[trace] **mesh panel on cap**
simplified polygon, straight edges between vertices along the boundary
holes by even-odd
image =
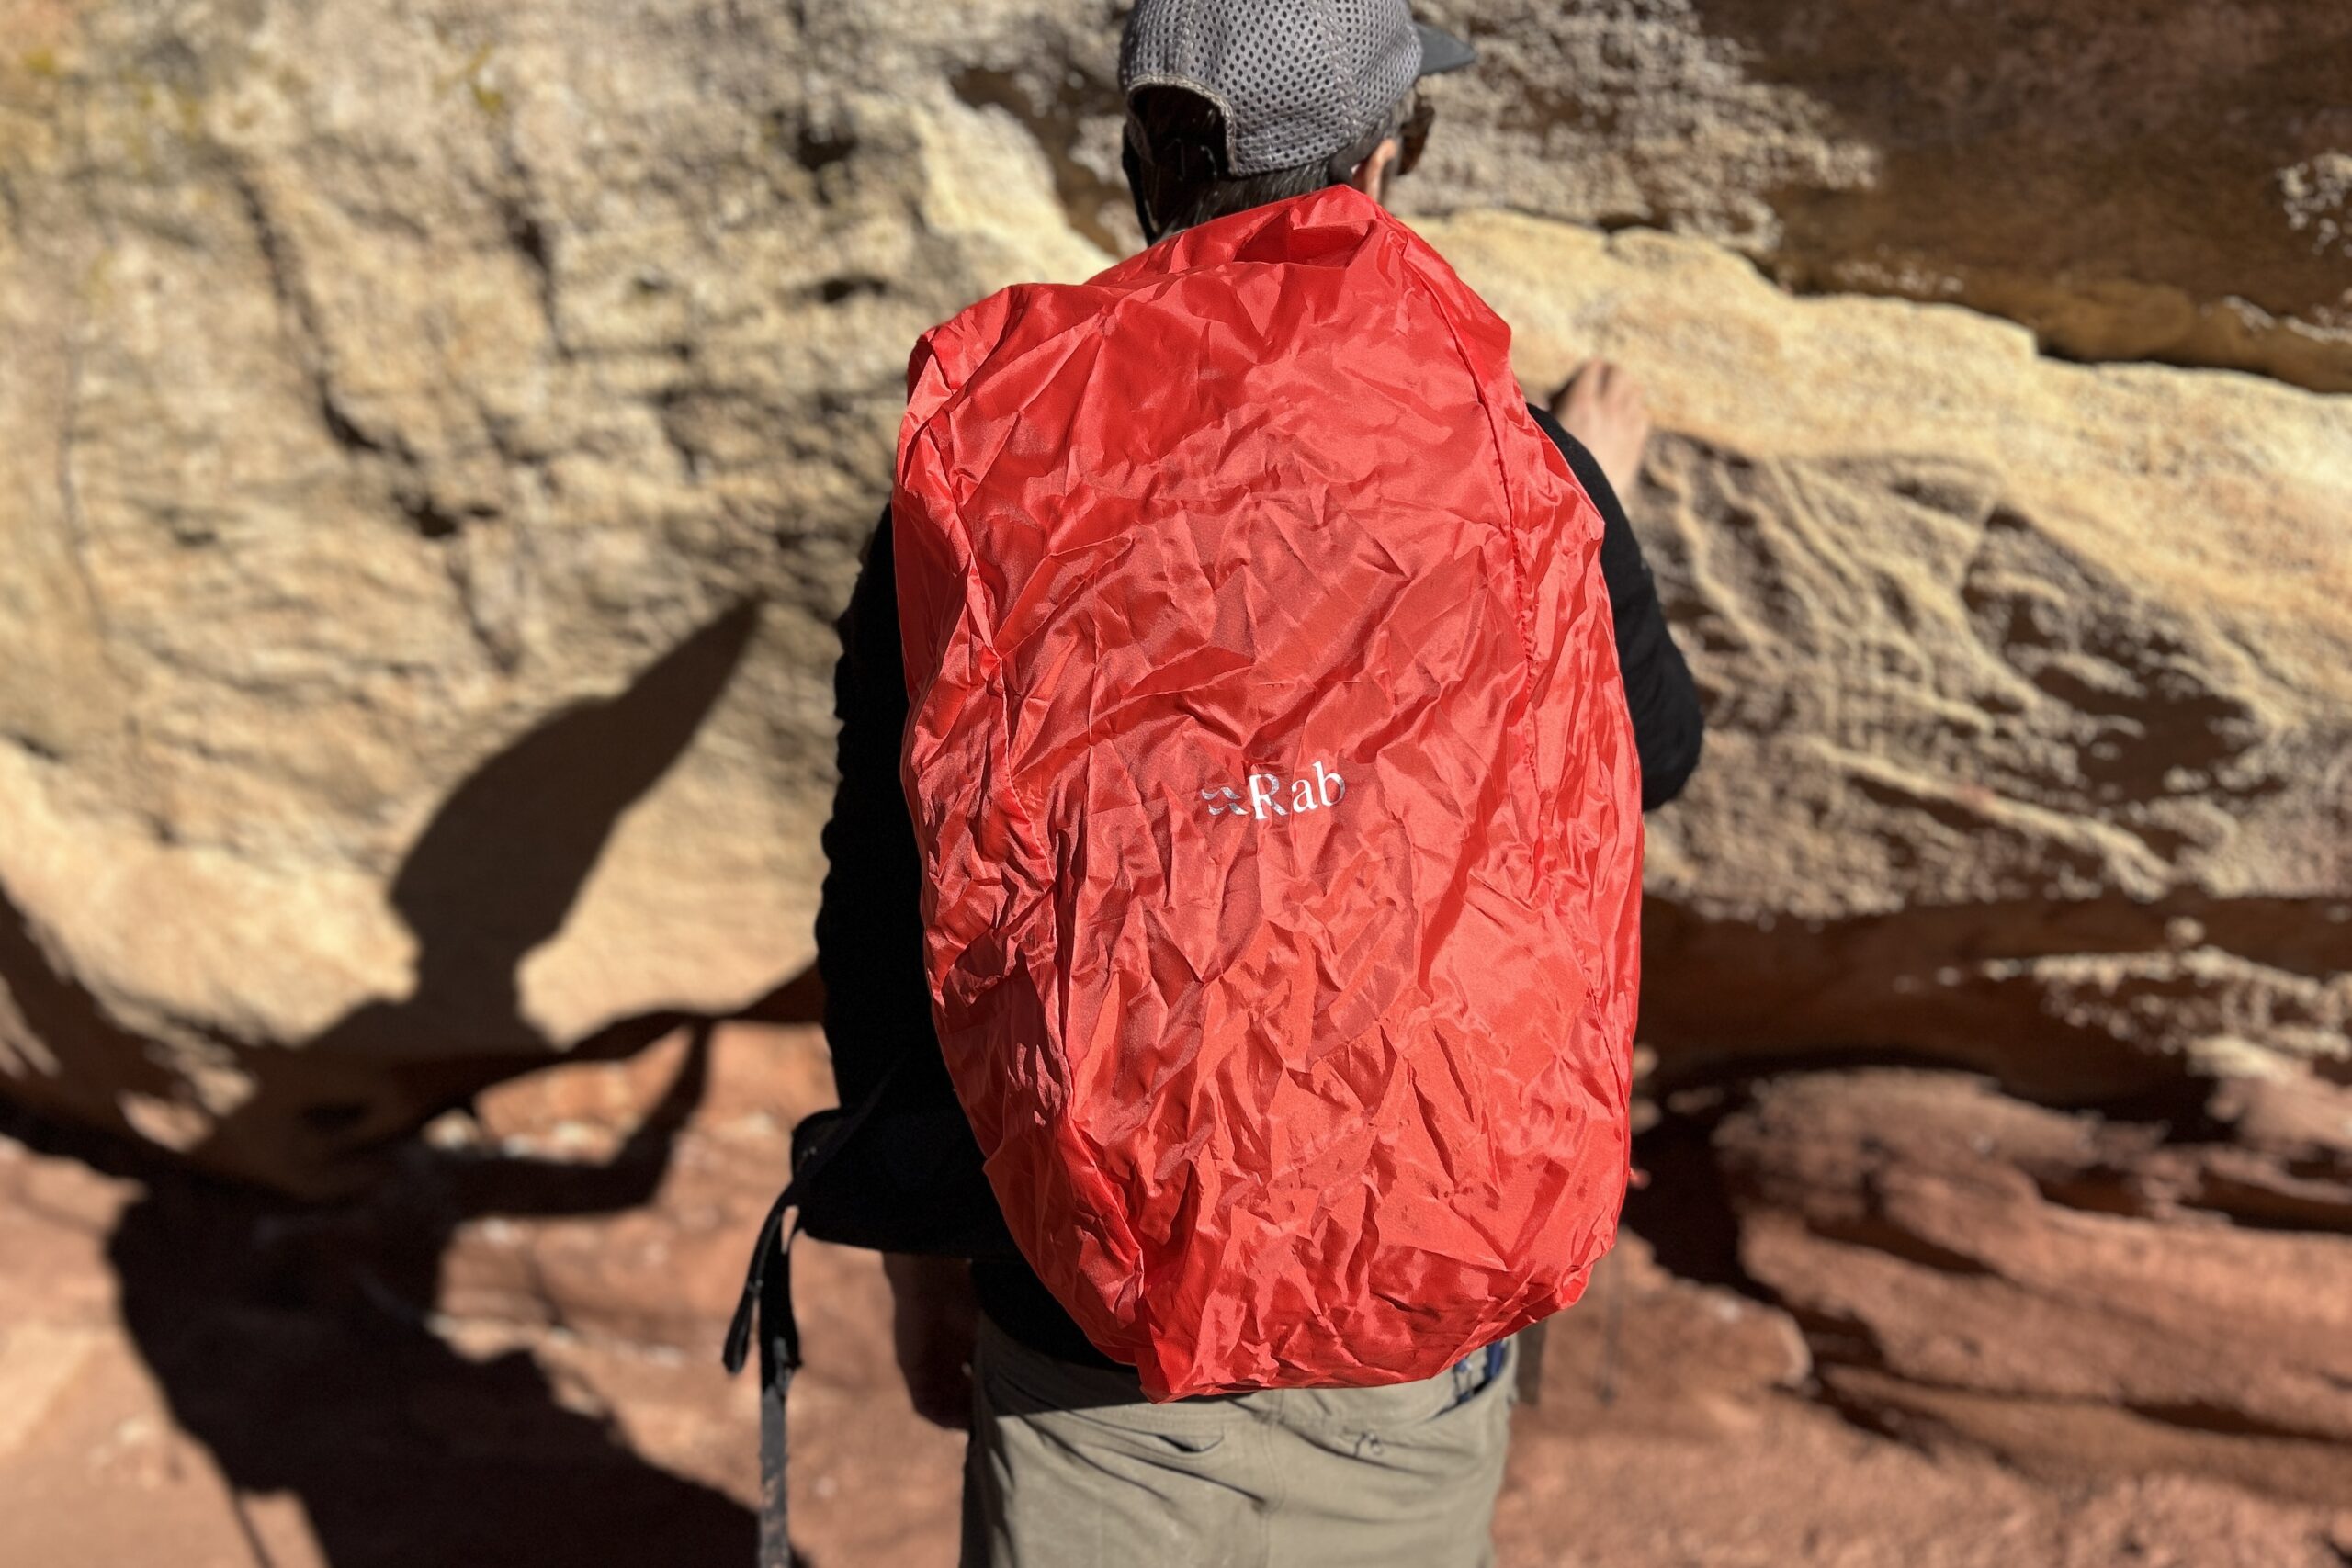
[[[1138,0],[1123,35],[1120,70],[1124,90],[1159,84],[1189,88],[1218,103],[1226,117],[1230,171],[1238,176],[1263,173],[1329,158],[1370,131],[1407,91],[1419,67],[1420,46],[1405,0]]]

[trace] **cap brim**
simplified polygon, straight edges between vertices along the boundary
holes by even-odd
[[[1465,41],[1439,28],[1424,24],[1415,23],[1421,45],[1422,56],[1419,75],[1424,77],[1460,70],[1474,64],[1477,58],[1476,50]]]

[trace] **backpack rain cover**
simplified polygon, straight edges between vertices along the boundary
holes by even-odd
[[[1600,516],[1523,404],[1502,322],[1416,234],[1357,191],[1339,186],[1187,230],[1082,285],[1013,287],[929,333],[913,354],[892,513],[910,716],[902,770],[925,867],[926,962],[942,1048],[1012,1235],[1043,1280],[1102,1352],[1136,1365],[1152,1399],[1262,1387],[1370,1385],[1419,1379],[1574,1301],[1613,1235],[1626,1182],[1642,840],[1638,768],[1598,558]]]

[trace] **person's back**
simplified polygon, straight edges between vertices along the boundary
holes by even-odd
[[[1159,1366],[1158,1386],[1252,1387],[1260,1391],[1212,1399],[1151,1404],[1131,1362],[1149,1342],[1123,1334],[1108,1307],[1084,1300],[1085,1269],[1060,1266],[1053,1225],[1077,1223],[1078,1208],[1048,1201],[1011,1226],[1025,1258],[1001,1248],[968,1266],[953,1258],[893,1257],[888,1268],[898,1297],[899,1356],[919,1410],[945,1425],[969,1426],[974,1437],[967,1478],[965,1562],[1095,1563],[1125,1558],[1146,1562],[1471,1562],[1485,1560],[1487,1526],[1499,1476],[1512,1386],[1508,1330],[1573,1297],[1573,1287],[1527,1290],[1528,1310],[1506,1304],[1513,1287],[1499,1276],[1482,1288],[1495,1293],[1489,1333],[1468,1330],[1467,1350],[1434,1376],[1395,1381],[1409,1365],[1392,1338],[1384,1343],[1376,1312],[1408,1322],[1417,1309],[1390,1284],[1372,1287],[1375,1315],[1348,1316],[1335,1298],[1320,1304],[1331,1322],[1293,1328],[1327,1348],[1306,1362],[1307,1386],[1258,1387],[1303,1379],[1276,1373],[1228,1375],[1250,1358],[1263,1338],[1221,1348],[1223,1376],[1191,1384]],[[953,793],[956,767],[925,773],[920,725],[907,779],[933,818],[918,833],[899,788],[902,740],[910,725],[906,650],[911,649],[916,686],[928,687],[946,649],[932,631],[956,621],[956,605],[942,618],[923,609],[956,592],[957,572],[979,571],[999,590],[1006,574],[981,562],[943,562],[932,518],[909,513],[931,491],[919,482],[910,492],[902,473],[899,516],[885,514],[843,624],[843,658],[837,680],[842,721],[842,788],[825,842],[831,863],[818,932],[827,993],[827,1024],[845,1104],[865,1098],[871,1085],[889,1083],[890,1115],[921,1116],[925,1108],[955,1104],[955,1088],[983,1137],[935,1160],[941,1190],[978,1187],[982,1145],[995,1155],[996,1193],[1050,1190],[1052,1172],[1009,1178],[1004,1106],[1020,1104],[1018,1084],[1010,1101],[984,1074],[1002,1070],[1002,1057],[957,1050],[957,1082],[951,1084],[934,1032],[934,1002],[955,1013],[938,969],[924,974],[924,886],[933,893],[933,951],[955,954],[958,938],[936,924],[962,908],[989,907],[947,867],[985,867],[985,852],[942,855],[937,818],[953,815],[941,792]],[[1348,6],[1211,5],[1145,2],[1131,19],[1121,70],[1133,104],[1126,158],[1146,236],[1155,238],[1340,184],[1377,195],[1393,168],[1408,164],[1428,123],[1403,102],[1417,75],[1469,62],[1467,51],[1449,39],[1412,28],[1402,4]],[[1700,723],[1688,676],[1659,620],[1655,596],[1608,477],[1588,451],[1541,411],[1530,411],[1559,451],[1555,459],[1529,429],[1532,448],[1503,447],[1524,470],[1552,469],[1562,518],[1583,505],[1600,535],[1598,568],[1614,614],[1613,642],[1640,755],[1640,795],[1651,806],[1677,792],[1696,759]],[[1352,452],[1366,473],[1411,471],[1463,508],[1509,504],[1492,496],[1482,500],[1445,477],[1446,431],[1434,450],[1387,437],[1396,450],[1367,454],[1396,423],[1393,413],[1370,408],[1363,431],[1341,432],[1309,423],[1296,439],[1306,447],[1326,438]],[[1336,754],[1299,761],[1302,777],[1245,774],[1228,800],[1203,789],[1203,809],[1230,806],[1257,823],[1285,801],[1307,802],[1306,810],[1336,808],[1347,785]],[[1629,385],[1594,370],[1562,395],[1573,413],[1623,460],[1637,460],[1643,426]],[[1453,584],[1426,581],[1427,594],[1408,615],[1389,606],[1393,636],[1408,635],[1408,619],[1432,629],[1488,592],[1497,604],[1524,604],[1523,585],[1468,580]],[[1503,1053],[1520,1062],[1521,1079],[1541,1079],[1545,1051],[1574,1056],[1577,1010],[1564,997],[1556,1018],[1537,1007]],[[1568,756],[1537,750],[1547,790],[1581,767],[1580,778],[1607,775],[1584,750],[1609,744],[1588,718]],[[1431,765],[1464,777],[1479,777],[1477,753],[1519,732],[1507,724],[1486,739],[1459,735],[1463,759]],[[1339,423],[1347,391],[1308,385],[1301,390],[1302,416],[1310,417],[1319,397],[1333,410],[1322,423]],[[1005,440],[1040,449],[1051,444],[1010,404]],[[1373,1037],[1386,1037],[1376,999],[1362,995],[1342,998]],[[1431,692],[1410,697],[1423,708],[1454,697],[1466,669],[1440,674]],[[1498,579],[1522,570],[1507,549],[1480,567],[1476,549],[1457,558]],[[1351,1343],[1369,1365],[1369,1375],[1313,1374],[1311,1368],[1340,1366]],[[1283,1269],[1282,1237],[1270,1235],[1249,1269]],[[1194,400],[1220,395],[1185,378],[1182,363],[1169,367]],[[1148,388],[1136,387],[1124,416],[1145,423]],[[1286,591],[1289,601],[1314,600],[1322,584],[1311,578]],[[934,493],[968,494],[964,479],[941,477]],[[1478,412],[1477,396],[1457,394],[1449,414]],[[1381,691],[1374,705],[1392,716],[1408,699]],[[1578,1090],[1580,1099],[1600,1104],[1623,1086]],[[1160,1164],[1182,1152],[1154,1145],[1139,1153]],[[1197,1020],[1184,1027],[1185,1050],[1196,1050],[1203,1037]],[[1424,347],[1421,371],[1433,371],[1447,351]],[[1369,1147],[1342,1156],[1369,1167],[1384,1158]],[[1622,1139],[1602,1151],[1622,1179]],[[1611,640],[1608,616],[1597,621],[1604,661]],[[1196,1288],[1212,1295],[1238,1281],[1211,1279]],[[1027,1259],[1052,1262],[1050,1290]],[[1075,1290],[1091,1334],[1068,1310]],[[1500,816],[1470,833],[1507,832]],[[1290,1294],[1311,1289],[1317,1275],[1308,1269]],[[1508,814],[1506,800],[1463,807]],[[1403,507],[1410,486],[1398,479],[1392,501]],[[1261,776],[1281,779],[1283,795],[1261,786]],[[1376,479],[1357,495],[1384,500]],[[993,941],[995,933],[974,928],[967,941]],[[1428,1156],[1441,1166],[1453,1156],[1442,1146]],[[1295,1309],[1312,1319],[1319,1306],[1307,1300]],[[1346,203],[1326,201],[1316,211],[1344,212]],[[1389,890],[1369,895],[1394,906],[1399,896]],[[1174,1235],[1191,1223],[1161,1216]],[[1236,670],[1237,690],[1246,688],[1251,671]],[[1361,626],[1340,628],[1341,637],[1363,638]],[[1465,1112],[1474,1122],[1485,1116],[1473,1099]],[[1064,981],[1070,955],[1055,953]],[[1386,1382],[1383,1387],[1339,1387],[1340,1382]],[[1178,1143],[1209,1134],[1176,1130]],[[1367,942],[1387,941],[1373,921]],[[1305,775],[1309,761],[1325,763],[1319,774]],[[1440,1294],[1466,1289],[1452,1277]],[[1061,645],[1055,658],[1084,657]],[[912,606],[913,621],[901,623],[901,605]],[[1542,856],[1538,833],[1526,854]],[[1488,1085],[1479,1095],[1515,1093]],[[1382,1239],[1353,1232],[1362,1246]],[[1512,649],[1532,649],[1513,632]],[[1234,646],[1255,648],[1247,633]],[[1030,880],[1053,880],[1031,867]],[[1299,1041],[1302,1051],[1328,1043]],[[1613,1225],[1613,1192],[1605,1217]],[[1234,388],[1250,378],[1224,378]],[[1271,598],[1257,612],[1274,613]]]

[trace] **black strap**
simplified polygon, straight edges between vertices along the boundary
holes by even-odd
[[[789,1307],[787,1214],[800,1208],[804,1186],[820,1175],[883,1100],[898,1073],[895,1063],[854,1113],[835,1123],[828,1134],[797,1166],[765,1215],[752,1250],[744,1285],[724,1344],[722,1361],[729,1375],[739,1373],[748,1359],[755,1318],[767,1316],[771,1304],[781,1325],[771,1325],[771,1332],[790,1348],[791,1368],[798,1368],[797,1330]],[[765,1280],[780,1258],[786,1259],[784,1289],[771,1303],[766,1300]],[[799,1229],[797,1216],[789,1232]]]
[[[759,1568],[794,1568],[795,1559],[789,1530],[786,1414],[788,1387],[800,1364],[797,1323],[792,1308],[790,1287],[790,1233],[786,1234],[764,1276],[760,1295],[760,1315],[764,1330],[761,1343],[761,1495],[759,1516]]]
[[[726,1337],[721,1359],[729,1375],[740,1372],[746,1361],[756,1325],[760,1334],[762,1484],[759,1568],[793,1568],[794,1555],[788,1533],[786,1397],[791,1379],[801,1364],[798,1331],[791,1297],[790,1244],[798,1228],[804,1184],[816,1178],[882,1100],[897,1070],[895,1064],[854,1112],[835,1124],[830,1134],[799,1164],[764,1217],[750,1260],[744,1289]]]
[[[730,1376],[740,1372],[747,1360],[755,1326],[762,1319],[780,1315],[784,1326],[775,1332],[791,1348],[794,1366],[797,1365],[797,1330],[790,1311],[788,1276],[781,1301],[771,1301],[766,1282],[779,1256],[788,1256],[789,1236],[785,1234],[785,1216],[798,1208],[801,1182],[795,1177],[779,1194],[763,1222],[749,1265],[745,1285],[725,1340],[721,1361]],[[797,1216],[791,1230],[798,1229]],[[763,1360],[763,1375],[768,1371]]]

